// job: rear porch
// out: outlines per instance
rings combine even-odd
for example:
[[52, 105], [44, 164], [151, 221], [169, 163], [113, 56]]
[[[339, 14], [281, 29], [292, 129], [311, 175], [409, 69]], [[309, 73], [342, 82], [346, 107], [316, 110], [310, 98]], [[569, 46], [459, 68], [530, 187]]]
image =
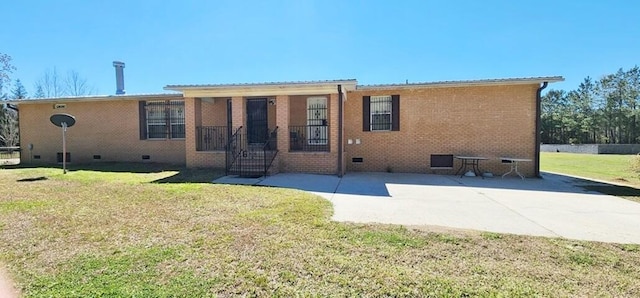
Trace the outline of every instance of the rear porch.
[[[276, 85], [262, 86], [239, 90], [237, 85], [224, 88], [195, 90], [185, 89], [186, 132], [185, 141], [187, 167], [213, 167], [226, 169], [227, 174], [245, 176], [259, 176], [281, 172], [300, 172], [324, 174], [339, 174], [343, 168], [339, 160], [338, 148], [340, 103], [345, 93], [337, 90], [343, 90], [338, 81], [329, 83], [297, 83], [278, 85], [277, 93], [273, 90]], [[347, 81], [355, 87], [355, 82]]]

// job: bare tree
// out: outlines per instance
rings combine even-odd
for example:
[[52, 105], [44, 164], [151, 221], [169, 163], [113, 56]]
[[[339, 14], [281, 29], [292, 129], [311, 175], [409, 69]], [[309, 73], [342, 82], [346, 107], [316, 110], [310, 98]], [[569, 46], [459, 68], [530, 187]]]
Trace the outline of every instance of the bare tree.
[[[18, 136], [17, 113], [13, 110], [7, 108], [6, 105], [0, 105], [0, 145], [5, 146], [15, 146], [18, 142]], [[11, 63], [11, 58], [9, 55], [0, 53], [0, 97], [4, 99], [6, 97], [3, 91], [6, 84], [10, 83], [10, 78], [9, 74], [13, 72], [16, 68]]]
[[3, 146], [8, 147], [12, 147], [16, 146], [19, 142], [19, 135], [17, 113], [13, 110], [11, 110], [3, 106], [2, 109], [2, 113], [0, 113], [0, 142]]
[[66, 89], [66, 95], [72, 96], [76, 96], [89, 95], [93, 93], [93, 87], [87, 84], [87, 79], [83, 77], [75, 70], [70, 70], [67, 74], [64, 81]]
[[46, 98], [68, 96], [78, 96], [89, 95], [93, 92], [93, 88], [88, 83], [87, 79], [83, 77], [75, 70], [68, 71], [65, 77], [60, 76], [55, 66], [52, 70], [47, 69], [40, 78], [36, 81], [35, 85], [36, 95]]
[[51, 70], [47, 69], [40, 78], [36, 81], [35, 86], [35, 90], [41, 90], [43, 97], [49, 98], [54, 97], [60, 97], [65, 95], [63, 81], [59, 76], [56, 67]]
[[10, 79], [9, 74], [13, 72], [16, 68], [11, 64], [12, 57], [6, 54], [0, 53], [0, 97], [4, 96], [3, 90], [5, 85], [6, 84], [10, 82]]

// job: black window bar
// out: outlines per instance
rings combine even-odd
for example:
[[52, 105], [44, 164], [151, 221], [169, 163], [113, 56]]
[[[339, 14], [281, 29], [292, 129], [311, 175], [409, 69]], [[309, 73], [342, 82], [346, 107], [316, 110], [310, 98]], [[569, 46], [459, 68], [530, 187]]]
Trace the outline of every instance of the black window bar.
[[315, 101], [317, 102], [307, 106], [307, 125], [289, 126], [289, 144], [290, 142], [289, 151], [306, 151], [310, 152], [317, 151], [329, 151], [329, 127], [327, 119], [328, 111], [326, 100]]
[[329, 125], [304, 125], [302, 126], [289, 126], [289, 131], [290, 145], [289, 147], [290, 151], [325, 152], [329, 151]]
[[370, 123], [371, 126], [370, 131], [390, 131], [392, 128], [392, 96], [372, 96], [370, 99], [370, 113], [371, 118]]
[[184, 101], [178, 100], [171, 101], [151, 101], [146, 103], [147, 138], [152, 139], [158, 139], [185, 138], [185, 124]]

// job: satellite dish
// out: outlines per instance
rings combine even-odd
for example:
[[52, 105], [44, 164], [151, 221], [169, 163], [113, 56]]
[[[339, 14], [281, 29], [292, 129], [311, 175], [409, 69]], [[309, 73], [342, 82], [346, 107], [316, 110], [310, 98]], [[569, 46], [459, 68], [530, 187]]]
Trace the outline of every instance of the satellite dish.
[[63, 149], [62, 153], [63, 157], [63, 172], [65, 175], [67, 171], [66, 168], [66, 132], [67, 128], [73, 126], [76, 121], [74, 116], [67, 114], [62, 113], [58, 114], [55, 114], [50, 117], [50, 121], [55, 125], [62, 128], [62, 145]]
[[55, 114], [50, 117], [50, 121], [55, 125], [59, 127], [63, 127], [63, 123], [66, 123], [65, 127], [70, 127], [74, 125], [76, 121], [74, 116], [68, 114], [62, 113], [58, 114]]

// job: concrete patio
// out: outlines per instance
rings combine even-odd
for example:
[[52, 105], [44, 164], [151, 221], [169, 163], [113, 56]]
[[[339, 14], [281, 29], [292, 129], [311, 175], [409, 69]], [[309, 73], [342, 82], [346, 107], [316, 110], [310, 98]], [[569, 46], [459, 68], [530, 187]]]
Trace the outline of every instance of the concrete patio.
[[396, 224], [418, 226], [426, 225], [504, 233], [620, 243], [640, 243], [640, 204], [617, 197], [586, 191], [577, 184], [584, 183], [595, 183], [558, 175], [544, 173], [543, 179], [495, 178], [464, 177], [422, 174], [382, 173], [350, 173], [341, 178], [336, 176], [285, 173], [258, 179], [244, 179], [229, 177], [220, 178], [214, 183], [244, 184], [292, 188], [311, 192], [330, 200], [334, 207], [333, 220], [347, 222]]

